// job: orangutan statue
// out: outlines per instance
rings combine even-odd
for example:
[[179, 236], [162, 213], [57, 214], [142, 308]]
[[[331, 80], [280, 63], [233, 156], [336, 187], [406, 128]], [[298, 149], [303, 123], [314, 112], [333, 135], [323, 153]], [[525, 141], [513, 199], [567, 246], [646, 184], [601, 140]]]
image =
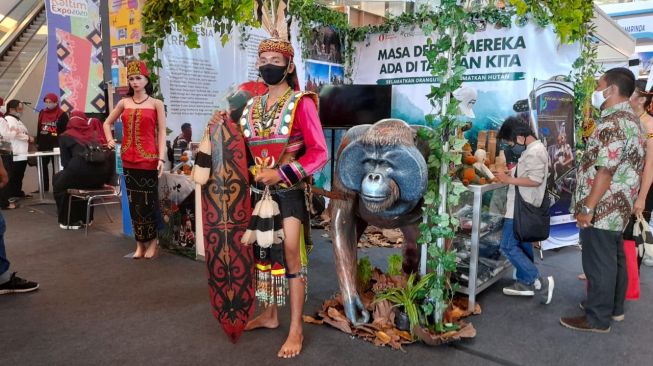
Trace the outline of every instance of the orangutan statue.
[[346, 315], [355, 325], [365, 323], [369, 320], [369, 315], [364, 306], [356, 289], [357, 257], [357, 242], [368, 224], [389, 229], [398, 228], [402, 231], [404, 238], [402, 269], [406, 274], [418, 271], [419, 253], [416, 242], [419, 235], [419, 226], [422, 215], [421, 202], [427, 186], [427, 166], [425, 158], [428, 150], [425, 143], [418, 140], [415, 130], [405, 122], [395, 119], [384, 119], [372, 125], [360, 125], [349, 130], [342, 139], [337, 156], [337, 166], [333, 184], [333, 193], [343, 198], [331, 200], [331, 230], [337, 273]]

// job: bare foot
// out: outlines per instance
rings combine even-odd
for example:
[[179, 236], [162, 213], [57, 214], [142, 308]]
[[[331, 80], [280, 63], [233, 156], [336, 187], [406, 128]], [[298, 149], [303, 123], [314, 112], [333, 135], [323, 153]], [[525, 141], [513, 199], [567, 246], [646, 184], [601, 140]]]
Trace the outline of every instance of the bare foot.
[[158, 256], [159, 249], [158, 244], [158, 239], [155, 239], [151, 240], [144, 255], [145, 258], [150, 259], [154, 258]]
[[279, 324], [276, 314], [272, 314], [269, 310], [264, 312], [252, 320], [248, 322], [245, 328], [246, 331], [261, 328], [266, 328], [271, 329], [278, 328]]
[[145, 252], [145, 248], [141, 243], [137, 243], [137, 247], [132, 257], [134, 259], [140, 259], [144, 257]]
[[278, 353], [278, 357], [283, 358], [293, 358], [299, 355], [302, 349], [303, 341], [303, 336], [301, 331], [295, 331], [291, 330], [286, 341], [282, 346]]

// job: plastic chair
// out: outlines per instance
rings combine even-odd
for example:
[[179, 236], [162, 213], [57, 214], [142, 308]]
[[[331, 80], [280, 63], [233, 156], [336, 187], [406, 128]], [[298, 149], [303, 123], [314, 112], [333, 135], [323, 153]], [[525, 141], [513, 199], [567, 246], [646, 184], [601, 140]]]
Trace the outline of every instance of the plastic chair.
[[70, 226], [70, 212], [72, 200], [74, 198], [78, 198], [86, 201], [86, 215], [85, 236], [88, 236], [88, 231], [91, 208], [97, 206], [103, 206], [108, 217], [112, 224], [113, 220], [106, 206], [108, 205], [121, 204], [121, 187], [119, 184], [116, 186], [107, 186], [97, 189], [68, 189], [67, 191], [69, 195], [68, 206], [67, 226]]

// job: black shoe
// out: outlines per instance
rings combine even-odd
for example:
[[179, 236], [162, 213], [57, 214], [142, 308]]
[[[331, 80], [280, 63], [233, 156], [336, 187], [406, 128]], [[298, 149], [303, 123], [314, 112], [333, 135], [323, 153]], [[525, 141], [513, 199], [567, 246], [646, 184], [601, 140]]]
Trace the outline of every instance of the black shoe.
[[4, 294], [19, 293], [24, 293], [34, 291], [39, 288], [39, 284], [34, 282], [28, 281], [16, 276], [16, 271], [11, 276], [10, 280], [0, 285], [0, 295]]

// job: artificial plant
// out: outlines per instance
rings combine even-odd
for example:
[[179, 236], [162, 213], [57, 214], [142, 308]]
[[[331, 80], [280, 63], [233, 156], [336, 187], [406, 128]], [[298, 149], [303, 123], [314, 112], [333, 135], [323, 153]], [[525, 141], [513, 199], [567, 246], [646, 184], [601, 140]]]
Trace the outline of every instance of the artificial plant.
[[414, 328], [420, 325], [419, 308], [419, 303], [424, 300], [428, 292], [432, 282], [436, 275], [435, 273], [429, 273], [418, 279], [416, 274], [414, 273], [409, 276], [405, 286], [401, 288], [389, 288], [378, 294], [375, 299], [375, 303], [387, 300], [394, 304], [394, 306], [400, 306], [407, 315], [409, 320], [411, 334], [414, 334]]
[[[181, 35], [186, 37], [185, 44], [190, 48], [199, 48], [198, 35], [195, 27], [204, 22], [210, 22], [213, 26], [216, 33], [221, 35], [222, 43], [226, 43], [234, 27], [239, 25], [248, 26], [258, 24], [254, 14], [255, 0], [147, 0], [143, 8], [142, 17], [143, 36], [140, 40], [145, 46], [146, 51], [140, 54], [140, 58], [146, 61], [150, 70], [154, 70], [161, 67], [161, 61], [157, 54], [163, 48], [166, 37], [172, 33], [174, 25]], [[159, 89], [157, 73], [153, 72], [149, 75], [156, 93]]]

